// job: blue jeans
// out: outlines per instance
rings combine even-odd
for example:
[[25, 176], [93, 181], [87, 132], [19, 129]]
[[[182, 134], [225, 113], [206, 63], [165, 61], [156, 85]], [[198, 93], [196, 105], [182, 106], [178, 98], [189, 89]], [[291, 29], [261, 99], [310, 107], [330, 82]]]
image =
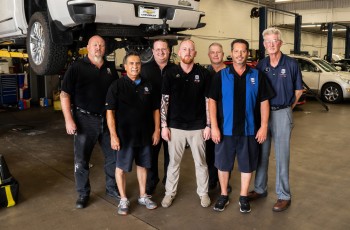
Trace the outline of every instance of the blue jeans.
[[77, 133], [74, 137], [74, 161], [75, 167], [74, 172], [75, 176], [76, 190], [80, 196], [89, 196], [91, 190], [89, 178], [89, 163], [94, 147], [98, 141], [104, 154], [105, 161], [104, 164], [104, 169], [106, 177], [106, 189], [111, 190], [117, 190], [115, 177], [116, 161], [115, 152], [111, 149], [110, 136], [104, 116], [99, 117], [92, 115], [82, 113], [78, 111], [74, 111], [74, 117], [77, 127]]
[[268, 133], [266, 141], [262, 145], [262, 149], [261, 154], [259, 158], [258, 167], [256, 171], [255, 180], [255, 191], [260, 194], [267, 191], [268, 171], [269, 159], [271, 148], [271, 138], [274, 142], [275, 155], [276, 161], [276, 192], [278, 199], [289, 200], [291, 199], [291, 195], [289, 183], [289, 173], [290, 151], [290, 143], [291, 133], [293, 126], [292, 109], [289, 107], [287, 108], [275, 111], [271, 111], [269, 121]]

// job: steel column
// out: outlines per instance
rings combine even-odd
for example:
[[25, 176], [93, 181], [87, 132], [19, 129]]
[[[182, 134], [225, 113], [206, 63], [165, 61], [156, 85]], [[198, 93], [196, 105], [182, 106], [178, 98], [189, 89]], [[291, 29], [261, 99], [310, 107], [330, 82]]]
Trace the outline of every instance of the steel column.
[[333, 23], [328, 23], [327, 26], [328, 31], [327, 36], [327, 50], [326, 59], [328, 62], [332, 62], [332, 58], [333, 44], [333, 35], [332, 31], [333, 27]]
[[294, 37], [294, 53], [296, 54], [300, 54], [301, 48], [300, 50], [301, 44], [301, 31], [302, 17], [301, 15], [297, 15], [295, 16], [295, 20]]
[[265, 48], [263, 42], [263, 38], [262, 34], [263, 32], [267, 27], [267, 8], [265, 7], [260, 7], [259, 10], [259, 59], [263, 59], [265, 56]]
[[350, 28], [348, 25], [346, 28], [346, 32], [345, 47], [345, 58], [348, 58], [346, 59], [350, 58]]

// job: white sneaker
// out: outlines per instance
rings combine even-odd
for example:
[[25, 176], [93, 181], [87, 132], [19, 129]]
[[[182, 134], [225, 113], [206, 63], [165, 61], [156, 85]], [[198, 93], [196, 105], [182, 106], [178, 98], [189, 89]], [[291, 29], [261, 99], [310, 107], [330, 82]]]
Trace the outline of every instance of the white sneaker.
[[210, 196], [209, 198], [208, 194], [206, 194], [200, 197], [201, 201], [201, 206], [204, 207], [209, 207], [211, 203]]
[[162, 207], [166, 208], [170, 206], [171, 206], [172, 203], [175, 197], [174, 197], [170, 195], [165, 195], [165, 196], [162, 201], [161, 203]]
[[148, 195], [144, 197], [140, 197], [138, 198], [138, 202], [141, 206], [142, 205], [146, 206], [147, 209], [153, 209], [157, 208], [157, 204], [150, 199], [152, 197]]
[[127, 215], [129, 211], [129, 208], [130, 204], [129, 200], [123, 200], [121, 199], [118, 206], [118, 214], [121, 215]]

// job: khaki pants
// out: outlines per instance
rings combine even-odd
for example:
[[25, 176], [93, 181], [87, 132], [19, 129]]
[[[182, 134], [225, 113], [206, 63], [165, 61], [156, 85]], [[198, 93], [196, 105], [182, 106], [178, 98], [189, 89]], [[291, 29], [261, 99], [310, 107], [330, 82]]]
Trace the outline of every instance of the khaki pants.
[[167, 174], [167, 179], [165, 188], [166, 190], [166, 195], [176, 196], [179, 177], [180, 171], [180, 165], [187, 141], [191, 148], [192, 155], [194, 159], [196, 176], [197, 186], [197, 193], [200, 197], [208, 193], [208, 170], [205, 155], [205, 142], [203, 136], [203, 130], [182, 130], [178, 129], [170, 128], [171, 135], [171, 139], [168, 143], [169, 151], [169, 157], [170, 159]]

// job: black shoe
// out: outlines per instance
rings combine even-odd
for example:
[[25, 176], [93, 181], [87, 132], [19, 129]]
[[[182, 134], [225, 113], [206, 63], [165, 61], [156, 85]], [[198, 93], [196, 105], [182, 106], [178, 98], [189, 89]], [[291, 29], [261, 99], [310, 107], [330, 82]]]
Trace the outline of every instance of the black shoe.
[[239, 201], [240, 208], [240, 212], [244, 213], [248, 213], [252, 211], [251, 210], [249, 200], [247, 196], [240, 196]]
[[114, 190], [110, 189], [106, 189], [106, 195], [111, 196], [109, 197], [117, 198], [115, 199], [119, 200], [121, 199], [118, 189], [112, 189]]
[[228, 196], [220, 195], [220, 196], [217, 201], [214, 207], [214, 210], [217, 211], [224, 211], [225, 207], [229, 204], [229, 200]]
[[76, 202], [76, 208], [78, 209], [82, 209], [86, 207], [88, 202], [89, 198], [88, 196], [79, 196], [79, 197]]

